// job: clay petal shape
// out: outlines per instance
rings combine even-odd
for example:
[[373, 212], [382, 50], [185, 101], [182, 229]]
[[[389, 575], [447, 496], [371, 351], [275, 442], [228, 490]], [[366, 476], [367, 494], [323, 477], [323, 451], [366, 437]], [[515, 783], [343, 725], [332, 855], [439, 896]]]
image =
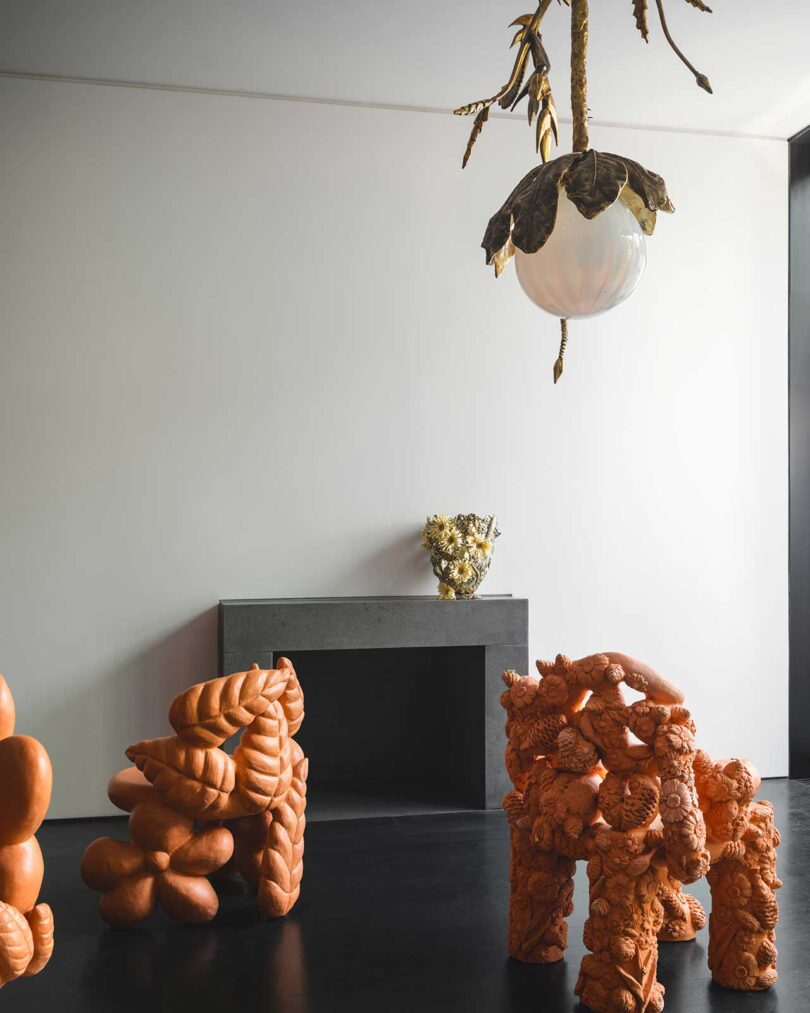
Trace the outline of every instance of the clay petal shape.
[[54, 921], [52, 912], [49, 905], [43, 903], [38, 905], [25, 916], [31, 929], [34, 949], [34, 954], [25, 972], [25, 976], [31, 976], [38, 973], [46, 966], [50, 959], [54, 948]]
[[205, 749], [191, 745], [176, 737], [143, 741], [130, 747], [126, 752], [127, 758], [134, 762], [170, 805], [192, 816], [197, 816], [226, 809], [228, 798], [235, 785], [235, 772], [233, 758], [220, 749]]
[[563, 180], [568, 198], [586, 219], [592, 219], [614, 204], [627, 181], [628, 171], [622, 160], [616, 156], [591, 149], [583, 155], [576, 158], [570, 166]]
[[226, 827], [216, 827], [207, 829], [192, 837], [171, 855], [171, 869], [175, 872], [188, 876], [205, 876], [219, 870], [231, 859], [234, 848], [233, 836]]
[[158, 802], [149, 801], [137, 804], [132, 811], [129, 821], [129, 833], [134, 844], [144, 852], [166, 852], [170, 854], [187, 842], [193, 833], [193, 820]]
[[124, 812], [131, 812], [135, 805], [141, 802], [160, 800], [154, 787], [137, 767], [133, 766], [120, 771], [112, 777], [108, 783], [108, 796], [111, 802]]
[[205, 923], [211, 921], [218, 911], [219, 902], [215, 891], [207, 879], [200, 877], [182, 875], [169, 870], [162, 874], [158, 880], [158, 893], [160, 901], [171, 918], [188, 923]]
[[109, 838], [101, 838], [92, 842], [85, 851], [81, 864], [82, 879], [89, 888], [102, 891], [112, 890], [125, 879], [141, 871], [143, 866], [143, 856], [141, 851], [131, 843]]
[[30, 927], [22, 914], [12, 906], [0, 901], [0, 986], [22, 975], [28, 966], [34, 953], [34, 946]]
[[0, 740], [0, 782], [3, 786], [3, 803], [0, 809], [0, 845], [16, 844], [28, 840], [40, 826], [50, 803], [52, 783], [52, 770], [48, 754], [40, 742], [28, 736], [12, 736]]
[[268, 706], [284, 692], [288, 676], [286, 670], [261, 670], [257, 666], [249, 670], [197, 684], [175, 698], [169, 708], [169, 721], [180, 737], [189, 744], [208, 749], [216, 747], [267, 710]]
[[288, 676], [285, 690], [280, 699], [281, 704], [288, 723], [288, 735], [295, 735], [302, 725], [304, 718], [304, 698], [302, 689], [291, 662], [285, 658], [280, 658], [278, 662], [280, 670], [287, 670]]
[[155, 908], [157, 896], [155, 877], [151, 875], [143, 876], [135, 875], [127, 879], [112, 890], [103, 895], [99, 904], [99, 911], [103, 919], [113, 927], [129, 927], [147, 918]]

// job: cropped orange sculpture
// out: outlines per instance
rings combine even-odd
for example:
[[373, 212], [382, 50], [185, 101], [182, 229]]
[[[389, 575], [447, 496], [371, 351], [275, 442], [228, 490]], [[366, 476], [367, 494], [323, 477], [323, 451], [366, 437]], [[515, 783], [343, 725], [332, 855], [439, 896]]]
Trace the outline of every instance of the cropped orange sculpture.
[[[544, 963], [562, 959], [567, 942], [566, 917], [572, 912], [573, 878], [577, 860], [587, 861], [590, 901], [583, 939], [590, 952], [583, 960], [575, 992], [593, 1013], [661, 1013], [665, 989], [656, 979], [658, 940], [689, 940], [706, 924], [706, 915], [697, 899], [682, 892], [681, 886], [707, 875], [713, 899], [709, 925], [709, 965], [715, 982], [741, 990], [766, 989], [777, 980], [774, 929], [777, 921], [775, 853], [779, 840], [770, 803], [753, 801], [760, 780], [750, 763], [737, 760], [715, 762], [695, 747], [695, 726], [680, 691], [646, 665], [623, 654], [608, 652], [573, 661], [563, 656], [537, 663], [540, 679], [505, 671], [502, 703], [507, 713], [506, 766], [515, 788], [503, 799], [511, 830], [510, 900], [508, 942], [510, 955], [524, 962]], [[643, 696], [629, 705], [624, 699], [622, 683]]]
[[46, 749], [36, 740], [25, 735], [14, 735], [15, 709], [12, 695], [4, 678], [0, 674], [0, 987], [16, 978], [35, 975], [44, 968], [52, 955], [54, 926], [52, 912], [47, 904], [37, 902], [44, 871], [43, 859], [35, 834], [44, 818], [50, 803], [52, 784], [52, 769]]
[[[293, 737], [303, 723], [303, 693], [291, 662], [281, 658], [277, 669], [264, 670], [255, 665], [250, 670], [195, 685], [177, 697], [169, 708], [169, 720], [177, 735], [139, 742], [125, 751], [135, 765], [113, 776], [108, 786], [110, 800], [129, 813], [130, 843], [102, 837], [87, 847], [81, 869], [85, 884], [103, 893], [99, 908], [104, 921], [123, 928], [145, 919], [160, 902], [171, 918], [192, 923], [210, 921], [218, 911], [218, 898], [207, 877], [214, 873], [238, 873], [258, 889], [259, 909], [270, 918], [288, 914], [298, 898], [303, 869], [307, 760]], [[245, 729], [232, 756], [219, 747], [240, 729]]]

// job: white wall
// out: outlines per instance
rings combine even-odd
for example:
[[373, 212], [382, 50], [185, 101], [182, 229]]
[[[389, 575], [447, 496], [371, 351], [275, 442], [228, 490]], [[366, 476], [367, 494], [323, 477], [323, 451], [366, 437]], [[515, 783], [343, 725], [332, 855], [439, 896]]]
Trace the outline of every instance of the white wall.
[[486, 220], [532, 160], [529, 132], [520, 121], [493, 120], [465, 174], [458, 168], [469, 124], [438, 115], [36, 81], [0, 80], [0, 419], [0, 667], [16, 692], [21, 728], [45, 741], [56, 764], [53, 817], [109, 812], [104, 786], [131, 740], [165, 731], [168, 699], [185, 684], [215, 675], [215, 603], [219, 597], [431, 593], [432, 581], [417, 532], [426, 512], [496, 511], [503, 531], [485, 591], [529, 596], [533, 655], [616, 649], [638, 654], [685, 688], [706, 748], [751, 753], [767, 776], [787, 771], [787, 156], [785, 143], [607, 128], [593, 130], [593, 145], [629, 155], [664, 173], [679, 213], [660, 217], [644, 280], [632, 300], [603, 318], [573, 325], [565, 377], [555, 389], [550, 381], [559, 329], [521, 296], [512, 271], [495, 283], [478, 247]]
[[[0, 68], [4, 71], [141, 82], [448, 109], [487, 94], [506, 77], [511, 61], [507, 48], [514, 31], [507, 25], [520, 6], [515, 0], [334, 0], [0, 0]], [[668, 3], [667, 18], [672, 34], [697, 68], [707, 73], [715, 87], [712, 97], [701, 91], [666, 42], [651, 4], [649, 43], [644, 43], [634, 26], [631, 0], [609, 0], [590, 4], [589, 107], [595, 121], [786, 138], [806, 127], [810, 96], [810, 62], [807, 58], [810, 12], [808, 0], [778, 0], [778, 16], [766, 16], [761, 0], [720, 0], [713, 15], [702, 14], [689, 4]], [[562, 117], [568, 115], [567, 71], [570, 49], [570, 10], [555, 2], [542, 21], [543, 40], [552, 62], [551, 80]]]

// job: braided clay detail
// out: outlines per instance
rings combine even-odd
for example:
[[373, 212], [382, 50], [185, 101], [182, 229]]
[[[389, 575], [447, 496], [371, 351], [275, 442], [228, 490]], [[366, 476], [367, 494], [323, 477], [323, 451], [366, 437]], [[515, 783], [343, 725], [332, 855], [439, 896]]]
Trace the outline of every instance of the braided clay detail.
[[295, 765], [291, 783], [284, 797], [272, 810], [272, 821], [268, 829], [259, 882], [259, 907], [267, 917], [279, 917], [288, 913], [298, 899], [303, 871], [303, 863], [306, 798], [306, 780], [308, 768], [308, 762], [298, 747], [299, 757]]

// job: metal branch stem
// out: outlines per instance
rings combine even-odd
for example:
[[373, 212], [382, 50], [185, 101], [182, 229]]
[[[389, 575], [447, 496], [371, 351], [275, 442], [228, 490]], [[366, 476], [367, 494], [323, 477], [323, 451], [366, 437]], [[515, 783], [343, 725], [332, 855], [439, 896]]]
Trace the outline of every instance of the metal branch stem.
[[555, 384], [559, 381], [564, 369], [564, 362], [563, 360], [568, 340], [568, 321], [564, 318], [560, 318], [561, 332], [561, 339], [558, 357], [554, 365], [553, 375]]
[[571, 25], [571, 99], [573, 126], [573, 152], [587, 152], [589, 145], [587, 114], [587, 86], [586, 67], [588, 36], [589, 0], [572, 0]]
[[541, 21], [551, 3], [551, 0], [540, 0], [537, 11], [536, 11], [532, 21], [532, 28], [537, 29]]
[[679, 58], [693, 74], [699, 86], [711, 94], [712, 90], [708, 79], [705, 74], [699, 72], [687, 58], [677, 45], [674, 40], [669, 30], [664, 11], [663, 0], [656, 0], [656, 4], [662, 29], [668, 43], [674, 52]]

